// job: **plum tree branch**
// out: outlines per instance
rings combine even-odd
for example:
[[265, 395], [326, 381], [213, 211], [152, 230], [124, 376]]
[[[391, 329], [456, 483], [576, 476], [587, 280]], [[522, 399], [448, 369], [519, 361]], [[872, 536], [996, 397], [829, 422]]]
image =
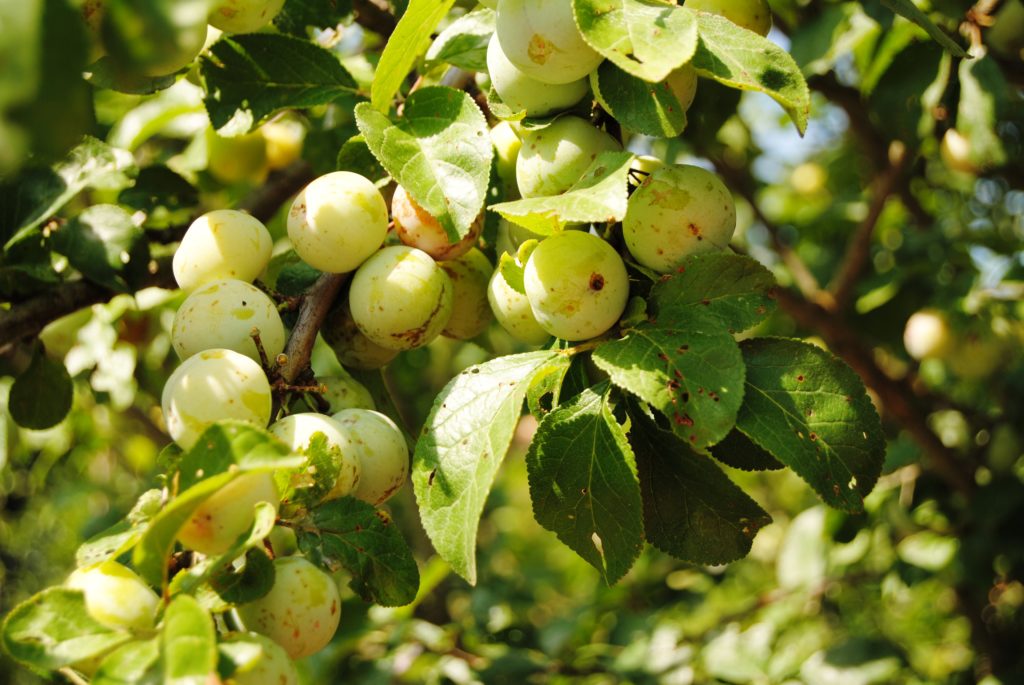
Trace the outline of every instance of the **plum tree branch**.
[[285, 350], [287, 361], [281, 368], [281, 374], [285, 381], [292, 383], [308, 368], [313, 347], [318, 333], [333, 302], [349, 275], [350, 274], [323, 274], [304, 295], [297, 322], [293, 328]]
[[389, 37], [396, 27], [397, 21], [395, 17], [391, 12], [388, 3], [384, 0], [353, 0], [352, 5], [355, 12], [356, 23], [384, 37]]

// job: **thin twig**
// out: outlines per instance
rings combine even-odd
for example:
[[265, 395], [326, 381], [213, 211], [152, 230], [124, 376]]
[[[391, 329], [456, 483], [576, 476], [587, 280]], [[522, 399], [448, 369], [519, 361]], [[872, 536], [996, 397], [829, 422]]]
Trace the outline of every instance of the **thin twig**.
[[355, 12], [356, 23], [386, 38], [391, 35], [397, 24], [397, 20], [390, 11], [388, 3], [384, 0], [353, 0], [352, 5]]
[[292, 383], [309, 367], [310, 357], [317, 335], [334, 300], [349, 274], [323, 274], [306, 292], [298, 317], [285, 351], [286, 361], [281, 370], [281, 376], [287, 383]]

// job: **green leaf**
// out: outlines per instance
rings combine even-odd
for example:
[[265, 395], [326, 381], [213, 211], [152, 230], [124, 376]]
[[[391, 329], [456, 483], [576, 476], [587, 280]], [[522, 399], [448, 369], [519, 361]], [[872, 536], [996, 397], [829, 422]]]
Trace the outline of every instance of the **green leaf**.
[[766, 451], [754, 443], [742, 433], [734, 429], [720, 442], [711, 448], [711, 455], [719, 461], [731, 467], [746, 471], [756, 471], [779, 470], [785, 467]]
[[154, 76], [149, 76], [126, 68], [109, 55], [105, 55], [86, 67], [84, 74], [85, 79], [96, 88], [107, 89], [133, 95], [146, 95], [170, 88], [177, 82], [177, 73]]
[[379, 185], [390, 178], [388, 172], [376, 159], [366, 143], [365, 138], [361, 136], [354, 136], [344, 143], [339, 151], [336, 166], [337, 170], [349, 171], [360, 174], [373, 181]]
[[894, 12], [916, 24], [926, 31], [930, 37], [955, 57], [967, 57], [967, 53], [951, 38], [934, 24], [927, 15], [910, 0], [881, 0], [883, 4]]
[[415, 449], [412, 478], [423, 525], [437, 552], [461, 576], [472, 584], [476, 582], [476, 534], [486, 498], [518, 424], [525, 395], [531, 378], [559, 355], [553, 351], [539, 351], [502, 357], [467, 369], [451, 380], [437, 397]]
[[236, 135], [253, 129], [277, 112], [289, 108], [303, 108], [331, 103], [341, 97], [356, 92], [358, 85], [334, 54], [308, 41], [278, 34], [260, 33], [225, 37], [214, 44], [202, 59], [201, 66], [207, 89], [205, 101], [212, 125], [223, 135]]
[[306, 456], [301, 469], [289, 474], [289, 489], [284, 489], [285, 495], [290, 503], [310, 507], [316, 505], [333, 489], [341, 472], [342, 461], [339, 447], [332, 448], [324, 434], [319, 432], [314, 434], [307, 448], [301, 451]]
[[692, 62], [698, 74], [734, 88], [766, 93], [778, 102], [789, 115], [802, 135], [806, 131], [810, 110], [810, 94], [805, 80], [797, 64], [787, 52], [771, 41], [753, 32], [740, 27], [723, 17], [705, 12], [696, 12], [700, 41]]
[[747, 370], [745, 399], [737, 420], [737, 428], [753, 442], [806, 480], [829, 506], [857, 513], [863, 509], [863, 497], [869, 493], [880, 475], [885, 452], [885, 443], [879, 417], [866, 393], [861, 379], [843, 362], [816, 346], [792, 340], [766, 338], [744, 341], [741, 346]]
[[336, 27], [352, 14], [352, 0], [287, 0], [281, 10], [273, 20], [273, 25], [282, 32], [306, 39], [310, 34], [310, 29], [323, 29]]
[[305, 528], [298, 531], [298, 543], [301, 550], [315, 562], [333, 568], [344, 567], [351, 575], [350, 587], [366, 601], [372, 601], [384, 606], [402, 606], [414, 601], [419, 585], [419, 572], [408, 545], [388, 513], [353, 497], [344, 497], [326, 502], [312, 510], [309, 522], [311, 529]]
[[443, 31], [438, 36], [427, 51], [425, 58], [425, 70], [439, 63], [446, 63], [470, 71], [487, 71], [486, 54], [489, 40], [495, 29], [496, 13], [490, 8], [478, 8], [454, 21]]
[[542, 417], [551, 409], [559, 405], [563, 384], [577, 357], [562, 355], [552, 359], [550, 363], [538, 370], [535, 374], [529, 385], [527, 393], [527, 405], [531, 414], [537, 417]]
[[131, 209], [144, 212], [146, 216], [144, 226], [148, 229], [170, 228], [188, 223], [197, 212], [199, 201], [199, 191], [181, 176], [164, 166], [150, 166], [141, 171], [134, 186], [121, 192], [118, 198], [118, 203]]
[[605, 151], [599, 154], [581, 178], [567, 192], [556, 196], [531, 198], [492, 205], [489, 209], [498, 213], [506, 219], [541, 235], [549, 235], [560, 230], [569, 223], [609, 223], [622, 220], [626, 214], [628, 174], [634, 155], [628, 152]]
[[76, 552], [76, 566], [80, 568], [118, 557], [132, 548], [141, 538], [150, 519], [160, 511], [163, 503], [162, 490], [152, 489], [142, 494], [127, 517], [83, 543]]
[[9, 655], [23, 664], [40, 669], [53, 670], [99, 655], [132, 638], [128, 633], [114, 630], [101, 624], [91, 617], [86, 609], [83, 592], [59, 587], [51, 587], [35, 595], [12, 610], [7, 616], [1, 629], [3, 645]]
[[61, 422], [71, 409], [73, 398], [73, 388], [70, 376], [63, 363], [49, 359], [43, 350], [38, 349], [30, 364], [15, 380], [10, 390], [8, 409], [11, 417], [19, 426], [35, 430], [51, 428]]
[[675, 138], [685, 130], [687, 122], [686, 108], [666, 81], [655, 84], [640, 79], [624, 71], [608, 60], [590, 74], [590, 84], [595, 96], [606, 111], [627, 129], [653, 137]]
[[609, 400], [610, 385], [604, 383], [582, 393], [548, 413], [540, 423], [526, 456], [531, 496], [535, 519], [600, 572], [608, 584], [614, 584], [631, 568], [643, 547], [643, 522], [641, 518], [641, 496], [634, 456], [623, 429], [613, 415]]
[[182, 456], [178, 463], [179, 480], [178, 487], [183, 492], [206, 478], [231, 470], [238, 472], [295, 468], [304, 465], [304, 457], [292, 453], [289, 447], [266, 431], [246, 423], [234, 421], [223, 421], [211, 426], [204, 431], [191, 449]]
[[147, 271], [149, 260], [148, 244], [143, 229], [136, 225], [130, 213], [117, 205], [92, 205], [50, 235], [53, 250], [67, 257], [70, 264], [88, 279], [114, 291], [127, 292], [132, 289], [125, 277], [126, 272], [138, 273]]
[[624, 71], [646, 81], [656, 83], [662, 81], [673, 71], [689, 61], [693, 56], [697, 47], [697, 23], [693, 12], [685, 8], [656, 0], [573, 0], [574, 13], [579, 29], [588, 44]]
[[486, 197], [493, 151], [486, 120], [471, 96], [465, 92], [441, 86], [418, 89], [406, 101], [402, 117], [395, 123], [363, 102], [355, 108], [356, 122], [371, 151], [393, 178], [406, 189], [415, 201], [440, 222], [453, 243], [466, 235], [483, 207]]
[[1010, 98], [1008, 84], [998, 64], [989, 55], [977, 59], [961, 61], [959, 66], [960, 98], [957, 112], [956, 129], [970, 142], [970, 159], [980, 168], [988, 168], [1003, 165], [1007, 160], [1007, 153], [997, 131], [1001, 113], [1008, 105]]
[[[263, 549], [251, 548], [246, 551], [244, 565], [239, 569], [229, 566], [221, 565], [217, 572], [210, 576], [210, 587], [226, 605], [238, 605], [247, 603], [266, 596], [272, 588], [275, 580], [275, 565]], [[260, 540], [254, 535], [250, 535], [250, 540]], [[271, 529], [273, 525], [273, 518], [271, 518]], [[269, 528], [264, 536], [269, 533]]]
[[104, 658], [97, 672], [91, 681], [92, 685], [159, 685], [163, 682], [160, 665], [160, 637], [155, 637], [149, 640], [130, 642], [118, 648]]
[[171, 602], [164, 614], [162, 636], [162, 648], [164, 668], [164, 684], [169, 685], [208, 685], [211, 675], [215, 672], [217, 661], [216, 636], [211, 616], [195, 599], [187, 595], [180, 595]]
[[[183, 79], [170, 88], [154, 97], [145, 99], [135, 107], [127, 112], [114, 124], [107, 138], [110, 144], [116, 147], [134, 151], [143, 143], [166, 129], [177, 121], [204, 112], [203, 103], [203, 90], [186, 79]], [[144, 168], [143, 174], [149, 170]]]
[[776, 285], [773, 275], [757, 261], [745, 256], [727, 252], [712, 252], [689, 257], [672, 273], [662, 277], [651, 290], [652, 311], [659, 322], [665, 319], [672, 320], [697, 312], [715, 317], [732, 333], [743, 332], [763, 322], [776, 306], [773, 291]]
[[672, 433], [661, 429], [642, 411], [631, 411], [630, 443], [635, 451], [643, 500], [644, 528], [648, 542], [669, 555], [694, 563], [713, 565], [724, 564], [746, 556], [758, 531], [771, 522], [771, 517], [724, 474], [710, 459], [691, 450], [686, 443]]
[[371, 106], [380, 112], [387, 112], [390, 108], [392, 99], [399, 90], [416, 60], [424, 53], [430, 42], [430, 35], [454, 4], [454, 0], [410, 0], [409, 4], [388, 41], [375, 71], [371, 88]]
[[628, 330], [622, 339], [604, 343], [595, 350], [593, 358], [598, 367], [608, 373], [613, 383], [650, 404], [668, 419], [674, 432], [696, 449], [704, 449], [724, 438], [732, 428], [743, 400], [744, 364], [738, 345], [719, 320], [700, 311], [678, 316], [659, 318], [656, 323], [643, 322]]

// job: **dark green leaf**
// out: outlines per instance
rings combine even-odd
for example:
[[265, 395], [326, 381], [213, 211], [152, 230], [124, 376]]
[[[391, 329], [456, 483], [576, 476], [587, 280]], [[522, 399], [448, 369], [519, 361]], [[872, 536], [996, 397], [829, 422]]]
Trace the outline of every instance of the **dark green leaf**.
[[970, 143], [970, 160], [980, 168], [1000, 166], [1007, 161], [1006, 151], [997, 131], [1000, 117], [1010, 100], [1008, 84], [996, 61], [987, 55], [977, 59], [960, 61], [959, 78], [961, 90], [956, 122], [956, 128]]
[[268, 594], [273, 587], [275, 576], [275, 566], [264, 550], [253, 548], [246, 552], [244, 565], [238, 571], [228, 565], [210, 577], [210, 586], [226, 604], [238, 605], [254, 601]]
[[590, 75], [590, 83], [595, 95], [605, 110], [627, 129], [650, 136], [672, 138], [681, 134], [687, 126], [686, 108], [691, 103], [682, 103], [666, 81], [654, 84], [636, 77], [624, 71], [610, 61], [606, 61]]
[[558, 406], [563, 384], [576, 358], [568, 355], [563, 355], [554, 358], [549, 364], [538, 371], [530, 383], [527, 394], [527, 405], [530, 413], [537, 417], [541, 417], [551, 409]]
[[95, 87], [136, 95], [146, 95], [170, 88], [177, 82], [177, 75], [173, 73], [156, 76], [148, 76], [132, 70], [127, 69], [109, 55], [105, 55], [86, 67], [84, 78]]
[[124, 292], [132, 290], [123, 273], [146, 271], [149, 260], [149, 252], [143, 229], [136, 225], [130, 213], [118, 206], [101, 204], [89, 207], [80, 214], [52, 233], [51, 242], [54, 250], [67, 257], [70, 264], [87, 278], [109, 289]]
[[205, 479], [237, 467], [237, 472], [300, 467], [304, 461], [301, 456], [293, 455], [288, 447], [264, 430], [243, 422], [221, 422], [211, 426], [204, 431], [191, 449], [185, 453], [179, 462], [179, 490], [184, 491]]
[[319, 29], [334, 28], [351, 15], [352, 11], [352, 0], [287, 0], [278, 15], [274, 18], [273, 23], [281, 32], [304, 38], [308, 37], [311, 29]]
[[367, 145], [364, 136], [355, 136], [347, 141], [340, 149], [337, 160], [337, 169], [358, 173], [375, 182], [379, 182], [389, 177], [388, 172], [377, 160]]
[[63, 363], [49, 359], [43, 351], [39, 350], [34, 356], [28, 368], [16, 378], [10, 390], [8, 410], [15, 422], [22, 427], [38, 430], [49, 428], [63, 420], [72, 407], [73, 389], [71, 378]]
[[212, 617], [195, 599], [187, 595], [180, 595], [171, 602], [164, 614], [162, 636], [162, 648], [165, 685], [209, 685], [211, 675], [215, 672], [217, 660], [216, 637]]
[[388, 112], [393, 98], [398, 91], [416, 60], [424, 53], [430, 42], [430, 35], [453, 6], [455, 0], [411, 0], [406, 10], [402, 15], [394, 31], [388, 40], [375, 71], [371, 91], [371, 103], [373, 108], [379, 112]]
[[938, 43], [955, 57], [966, 57], [967, 53], [951, 38], [934, 24], [925, 13], [910, 0], [881, 0], [883, 5], [887, 6], [894, 12], [913, 22], [922, 28]]
[[766, 451], [754, 443], [741, 432], [734, 429], [720, 442], [711, 448], [711, 455], [721, 462], [731, 467], [746, 471], [757, 471], [778, 470], [785, 467]]
[[134, 186], [121, 192], [118, 198], [119, 204], [146, 213], [145, 225], [146, 229], [164, 228], [188, 223], [199, 203], [199, 194], [197, 189], [182, 177], [165, 166], [151, 166], [142, 170]]

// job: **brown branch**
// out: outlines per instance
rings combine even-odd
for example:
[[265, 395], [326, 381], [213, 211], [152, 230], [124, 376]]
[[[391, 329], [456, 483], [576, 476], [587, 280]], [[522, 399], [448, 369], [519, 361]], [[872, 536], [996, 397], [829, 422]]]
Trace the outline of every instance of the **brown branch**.
[[352, 5], [355, 12], [355, 21], [365, 28], [386, 38], [391, 35], [397, 24], [396, 18], [390, 11], [389, 4], [384, 0], [353, 0]]
[[349, 274], [323, 274], [310, 288], [304, 296], [298, 319], [293, 329], [285, 350], [286, 361], [280, 369], [282, 379], [291, 384], [309, 367], [310, 357], [318, 333], [333, 302]]

